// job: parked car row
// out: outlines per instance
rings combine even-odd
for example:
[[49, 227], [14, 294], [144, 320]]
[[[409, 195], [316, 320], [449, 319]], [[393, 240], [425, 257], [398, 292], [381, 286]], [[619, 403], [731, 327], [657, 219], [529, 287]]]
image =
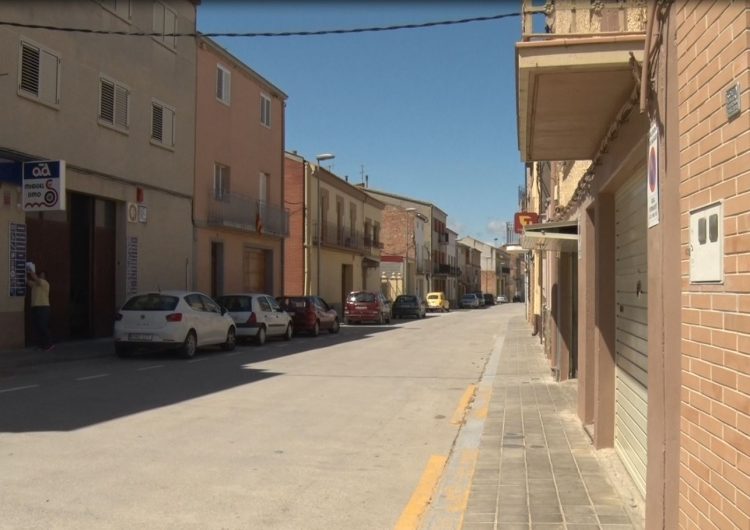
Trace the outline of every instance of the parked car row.
[[[308, 334], [317, 337], [322, 330], [334, 334], [339, 332], [341, 323], [337, 311], [318, 296], [286, 296], [276, 297], [262, 293], [240, 293], [223, 295], [213, 299], [204, 293], [189, 291], [160, 291], [140, 293], [129, 298], [116, 314], [114, 329], [114, 348], [118, 356], [127, 357], [142, 349], [175, 349], [185, 358], [193, 357], [199, 347], [217, 345], [228, 351], [234, 349], [238, 340], [251, 340], [260, 345], [264, 344], [268, 338], [275, 337], [290, 340], [294, 334]], [[354, 291], [347, 296], [344, 308], [344, 322], [348, 324], [370, 322], [381, 324], [390, 323], [391, 318], [425, 318], [427, 311], [449, 311], [449, 302], [442, 292], [428, 293], [426, 301], [417, 295], [399, 295], [392, 304], [380, 292]], [[478, 306], [480, 297], [472, 293], [473, 301], [468, 307]], [[461, 307], [466, 307], [462, 298]]]
[[322, 298], [315, 296], [290, 296], [275, 298], [270, 295], [261, 293], [244, 293], [223, 295], [214, 300], [201, 292], [179, 291], [162, 291], [136, 294], [127, 300], [115, 316], [114, 334], [114, 346], [117, 356], [126, 357], [141, 349], [175, 349], [184, 357], [193, 357], [198, 347], [217, 345], [228, 351], [234, 349], [238, 340], [252, 340], [261, 346], [270, 337], [279, 337], [289, 341], [295, 333], [307, 333], [316, 337], [322, 329], [337, 334], [340, 328], [338, 314]]

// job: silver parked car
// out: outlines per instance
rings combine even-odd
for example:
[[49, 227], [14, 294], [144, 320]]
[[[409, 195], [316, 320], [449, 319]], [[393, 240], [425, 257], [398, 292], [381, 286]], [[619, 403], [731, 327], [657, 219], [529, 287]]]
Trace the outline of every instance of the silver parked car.
[[293, 333], [292, 317], [280, 307], [277, 301], [271, 295], [260, 293], [240, 293], [223, 295], [217, 298], [217, 302], [229, 312], [236, 325], [236, 333], [238, 338], [253, 338], [260, 346], [266, 342], [267, 337], [282, 337], [286, 340], [290, 340]]
[[114, 345], [116, 354], [121, 357], [127, 357], [137, 349], [145, 349], [176, 348], [185, 357], [193, 357], [198, 347], [209, 345], [220, 345], [227, 351], [235, 348], [235, 323], [222, 307], [204, 293], [184, 291], [141, 292], [129, 298], [116, 314], [114, 326]]
[[481, 307], [479, 297], [474, 293], [468, 293], [463, 295], [459, 302], [459, 308], [477, 308]]

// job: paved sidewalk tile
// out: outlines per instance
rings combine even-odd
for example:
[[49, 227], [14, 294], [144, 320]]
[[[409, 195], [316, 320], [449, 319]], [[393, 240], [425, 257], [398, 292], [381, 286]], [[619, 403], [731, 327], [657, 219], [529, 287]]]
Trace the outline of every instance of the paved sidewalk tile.
[[537, 337], [530, 336], [530, 329], [521, 316], [510, 319], [493, 386], [488, 415], [480, 443], [479, 454], [462, 526], [463, 530], [578, 530], [631, 530], [639, 528], [632, 523], [624, 502], [615, 489], [597, 457], [594, 448], [575, 414], [577, 396], [575, 383], [555, 383]]

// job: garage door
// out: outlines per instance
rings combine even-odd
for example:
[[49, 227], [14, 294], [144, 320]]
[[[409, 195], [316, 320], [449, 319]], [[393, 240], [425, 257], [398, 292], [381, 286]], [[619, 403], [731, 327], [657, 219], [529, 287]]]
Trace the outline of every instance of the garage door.
[[616, 340], [616, 373], [615, 448], [638, 488], [645, 495], [647, 452], [647, 390], [648, 380], [647, 363], [648, 359], [647, 326], [647, 248], [646, 181], [644, 168], [615, 194], [615, 228]]
[[245, 247], [243, 250], [243, 286], [244, 292], [251, 292], [264, 293], [271, 292], [267, 289], [266, 280], [266, 253], [264, 250]]

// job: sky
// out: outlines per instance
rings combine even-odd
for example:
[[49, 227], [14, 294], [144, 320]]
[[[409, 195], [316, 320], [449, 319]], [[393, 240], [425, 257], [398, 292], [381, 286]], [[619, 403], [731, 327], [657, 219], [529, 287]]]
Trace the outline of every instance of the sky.
[[[518, 187], [523, 185], [524, 171], [517, 145], [514, 45], [520, 38], [520, 17], [512, 16], [504, 19], [438, 27], [340, 35], [273, 37], [215, 37], [223, 47], [287, 94], [285, 147], [314, 162], [317, 154], [332, 153], [336, 158], [322, 164], [351, 183], [360, 183], [366, 174], [371, 188], [432, 203], [448, 214], [448, 226], [459, 234], [498, 244], [505, 243], [505, 224], [518, 209]], [[320, 2], [203, 0], [198, 8], [198, 30], [204, 33], [310, 31], [425, 23], [519, 12], [521, 1], [334, 1]]]

